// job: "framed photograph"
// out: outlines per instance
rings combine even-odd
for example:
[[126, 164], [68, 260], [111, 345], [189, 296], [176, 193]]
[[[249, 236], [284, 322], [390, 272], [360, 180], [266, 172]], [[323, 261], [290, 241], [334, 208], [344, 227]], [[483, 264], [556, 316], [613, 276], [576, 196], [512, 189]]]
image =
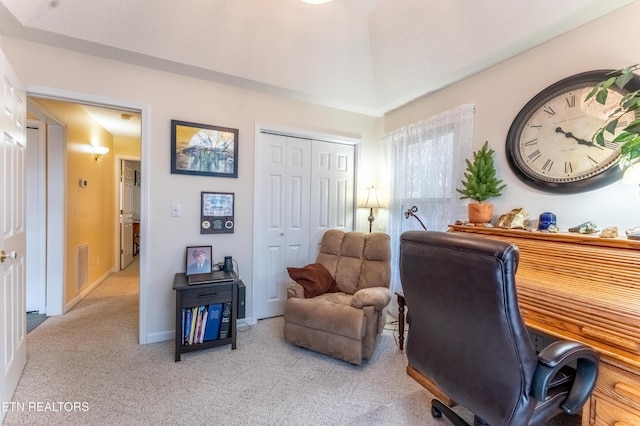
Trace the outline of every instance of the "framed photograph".
[[218, 192], [201, 192], [201, 234], [234, 233], [234, 193]]
[[212, 246], [188, 246], [186, 252], [186, 276], [197, 274], [210, 273], [212, 272]]
[[171, 120], [171, 173], [237, 178], [238, 172], [237, 166], [238, 156], [238, 129], [228, 128], [210, 125]]

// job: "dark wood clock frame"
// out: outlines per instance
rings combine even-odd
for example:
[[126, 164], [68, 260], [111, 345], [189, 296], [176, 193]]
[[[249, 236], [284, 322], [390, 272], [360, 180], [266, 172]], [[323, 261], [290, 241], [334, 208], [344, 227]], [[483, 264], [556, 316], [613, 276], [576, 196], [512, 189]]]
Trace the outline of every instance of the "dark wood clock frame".
[[[563, 194], [584, 192], [611, 184], [622, 177], [622, 170], [616, 164], [605, 170], [583, 179], [567, 182], [552, 182], [536, 178], [527, 172], [521, 164], [516, 159], [517, 144], [529, 118], [537, 111], [544, 106], [545, 102], [550, 100], [581, 85], [588, 86], [593, 86], [609, 77], [614, 70], [595, 70], [574, 75], [561, 80], [549, 86], [536, 95], [523, 107], [514, 120], [509, 130], [506, 141], [506, 155], [510, 168], [520, 180], [530, 186], [543, 191]], [[636, 76], [620, 91], [624, 93], [640, 89], [640, 77]]]

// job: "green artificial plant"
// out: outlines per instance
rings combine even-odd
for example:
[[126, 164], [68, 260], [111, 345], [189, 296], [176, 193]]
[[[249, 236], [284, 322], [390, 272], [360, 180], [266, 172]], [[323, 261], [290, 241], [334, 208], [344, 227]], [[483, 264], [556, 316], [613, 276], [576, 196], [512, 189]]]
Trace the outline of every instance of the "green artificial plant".
[[[632, 90], [621, 98], [618, 106], [608, 118], [604, 126], [594, 134], [593, 141], [601, 146], [605, 146], [605, 140], [608, 134], [614, 137], [612, 142], [621, 143], [621, 156], [619, 164], [621, 168], [628, 167], [635, 159], [640, 157], [640, 90]], [[632, 66], [613, 72], [609, 78], [597, 84], [587, 96], [585, 101], [593, 97], [599, 103], [605, 106], [609, 92], [612, 86], [622, 89], [634, 80], [634, 89], [639, 88], [637, 76], [633, 73], [640, 68], [640, 63]], [[615, 136], [616, 130], [624, 123], [624, 126], [619, 134]], [[628, 113], [633, 114], [629, 120]]]
[[455, 189], [462, 195], [459, 199], [465, 199], [470, 198], [480, 203], [492, 197], [498, 197], [506, 186], [501, 180], [497, 179], [496, 174], [493, 157], [494, 151], [488, 147], [488, 140], [480, 150], [473, 153], [473, 163], [466, 158], [467, 170], [464, 174], [465, 179], [462, 181], [463, 189]]

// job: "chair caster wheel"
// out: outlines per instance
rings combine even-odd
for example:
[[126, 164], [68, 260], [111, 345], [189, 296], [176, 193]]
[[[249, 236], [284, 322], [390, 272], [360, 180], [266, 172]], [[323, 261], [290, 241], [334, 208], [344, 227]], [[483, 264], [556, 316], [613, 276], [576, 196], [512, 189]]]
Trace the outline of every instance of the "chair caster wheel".
[[431, 408], [431, 413], [434, 419], [435, 418], [441, 418], [442, 416], [442, 412], [435, 407], [433, 405]]

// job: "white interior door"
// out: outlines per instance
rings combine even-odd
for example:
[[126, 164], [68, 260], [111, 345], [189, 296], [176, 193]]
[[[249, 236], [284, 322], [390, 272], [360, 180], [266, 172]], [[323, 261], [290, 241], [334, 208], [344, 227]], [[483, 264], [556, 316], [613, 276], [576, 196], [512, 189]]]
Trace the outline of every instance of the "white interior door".
[[[26, 339], [25, 262], [26, 239], [25, 226], [25, 174], [26, 134], [25, 127], [26, 105], [26, 95], [1, 51], [0, 53], [0, 77], [3, 92], [0, 96], [0, 175], [2, 179], [0, 186], [0, 226], [2, 230], [0, 249], [9, 255], [7, 259], [0, 256], [0, 271], [0, 367], [0, 404], [10, 401], [26, 362]], [[0, 410], [0, 423], [4, 417], [4, 410]]]
[[120, 225], [120, 269], [126, 268], [133, 260], [133, 199], [134, 169], [123, 160], [121, 170]]
[[312, 146], [311, 189], [312, 196], [310, 214], [310, 258], [315, 259], [319, 249], [319, 245], [323, 235], [328, 229], [340, 229], [346, 232], [354, 229], [354, 194], [355, 162], [355, 146], [351, 145], [314, 140]]
[[308, 214], [309, 198], [311, 145], [309, 140], [269, 134], [261, 134], [260, 143], [260, 154], [255, 158], [261, 158], [258, 194], [257, 200], [260, 208], [257, 221], [258, 235], [257, 233], [256, 267], [254, 271], [253, 284], [255, 288], [256, 302], [254, 310], [257, 319], [282, 315], [286, 291], [286, 285], [289, 281], [286, 266], [302, 266], [308, 263], [309, 241], [309, 218]]

